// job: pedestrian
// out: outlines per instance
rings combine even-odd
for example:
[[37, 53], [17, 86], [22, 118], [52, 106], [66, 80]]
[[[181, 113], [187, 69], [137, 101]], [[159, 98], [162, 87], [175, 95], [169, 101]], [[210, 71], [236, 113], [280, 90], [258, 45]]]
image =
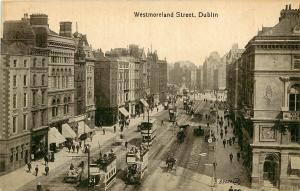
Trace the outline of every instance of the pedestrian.
[[233, 155], [231, 152], [229, 156], [230, 157], [230, 161], [232, 164]]
[[224, 148], [225, 148], [226, 142], [225, 138], [223, 141]]
[[225, 128], [225, 136], [227, 136], [227, 130]]
[[161, 126], [163, 126], [163, 119], [161, 122]]
[[227, 126], [225, 125], [224, 129], [225, 127], [225, 130], [227, 130]]
[[39, 171], [38, 165], [36, 165], [35, 170], [35, 175], [37, 176], [38, 175], [38, 171]]
[[48, 176], [49, 172], [49, 167], [50, 166], [46, 165], [45, 170], [45, 175]]
[[233, 144], [235, 144], [235, 136], [233, 136], [232, 139]]
[[116, 126], [114, 125], [113, 129], [114, 127], [114, 133], [116, 133]]
[[228, 191], [234, 191], [231, 185], [230, 188]]
[[103, 135], [105, 135], [105, 129], [103, 127]]
[[79, 144], [80, 149], [82, 147], [82, 143], [80, 139]]
[[157, 113], [158, 111], [158, 106], [157, 108]]
[[229, 145], [232, 146], [232, 141], [230, 137], [229, 141]]
[[237, 152], [237, 161], [241, 160], [240, 159], [240, 152]]
[[76, 147], [77, 154], [78, 154], [80, 146], [77, 144]]
[[126, 150], [128, 146], [128, 142], [126, 141], [125, 141], [125, 146]]
[[29, 162], [27, 163], [28, 171], [29, 172], [31, 172], [31, 162]]
[[223, 132], [221, 130], [220, 136], [222, 140], [223, 138]]
[[69, 152], [70, 154], [71, 147], [70, 143], [69, 142], [67, 147]]
[[73, 143], [72, 146], [73, 154], [75, 151], [75, 145]]
[[47, 154], [45, 154], [44, 159], [45, 165], [49, 164], [48, 163], [48, 159]]

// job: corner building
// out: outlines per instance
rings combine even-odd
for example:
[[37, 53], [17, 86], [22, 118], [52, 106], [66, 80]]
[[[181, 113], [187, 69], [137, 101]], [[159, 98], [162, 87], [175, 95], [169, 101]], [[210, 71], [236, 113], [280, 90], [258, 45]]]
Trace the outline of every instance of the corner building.
[[300, 189], [300, 13], [299, 9], [291, 9], [290, 5], [280, 12], [280, 16], [278, 24], [273, 27], [263, 27], [261, 31], [249, 41], [241, 58], [244, 75], [242, 84], [243, 90], [241, 96], [243, 99], [243, 107], [241, 110], [246, 121], [250, 119], [253, 124], [253, 141], [251, 145], [253, 154], [252, 165], [252, 188], [265, 188], [274, 187], [284, 191], [292, 191]]

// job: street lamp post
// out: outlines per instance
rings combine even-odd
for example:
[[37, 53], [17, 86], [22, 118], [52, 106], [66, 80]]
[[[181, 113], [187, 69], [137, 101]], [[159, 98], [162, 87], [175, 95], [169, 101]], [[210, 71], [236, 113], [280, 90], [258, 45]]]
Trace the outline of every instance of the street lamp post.
[[149, 109], [147, 110], [148, 112], [148, 126], [147, 124], [148, 128], [147, 126], [148, 132], [148, 141], [147, 139], [148, 143], [148, 147], [149, 147], [150, 139], [150, 123], [149, 125], [150, 122]]

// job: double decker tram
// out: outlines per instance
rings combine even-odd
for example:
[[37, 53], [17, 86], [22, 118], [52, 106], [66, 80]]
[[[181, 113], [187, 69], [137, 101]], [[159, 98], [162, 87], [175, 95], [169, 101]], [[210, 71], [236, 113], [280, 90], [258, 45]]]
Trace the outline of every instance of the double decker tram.
[[140, 125], [140, 129], [142, 137], [142, 141], [143, 145], [152, 145], [153, 141], [156, 137], [157, 133], [157, 127], [155, 123], [157, 121], [153, 119], [150, 119], [149, 122], [147, 121], [142, 122]]

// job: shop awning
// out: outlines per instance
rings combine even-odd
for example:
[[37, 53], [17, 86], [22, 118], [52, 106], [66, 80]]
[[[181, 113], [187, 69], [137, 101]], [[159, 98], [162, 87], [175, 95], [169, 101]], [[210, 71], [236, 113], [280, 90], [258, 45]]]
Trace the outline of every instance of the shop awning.
[[68, 138], [76, 138], [76, 134], [73, 130], [69, 125], [70, 124], [65, 123], [67, 124], [63, 124], [62, 127], [62, 133], [63, 137]]
[[79, 121], [78, 124], [78, 137], [81, 137], [79, 136], [85, 133], [89, 133], [92, 132], [92, 131], [88, 125], [83, 121]]
[[129, 116], [129, 112], [123, 107], [122, 107], [120, 109], [119, 107], [119, 111], [126, 117]]
[[145, 99], [140, 99], [140, 100], [145, 107], [149, 107], [149, 105]]
[[49, 129], [48, 134], [48, 142], [49, 144], [54, 143], [57, 145], [58, 145], [66, 141], [66, 140], [59, 132], [55, 127], [53, 127]]
[[300, 170], [300, 156], [298, 157], [294, 156], [296, 157], [291, 157], [291, 169], [298, 170]]

